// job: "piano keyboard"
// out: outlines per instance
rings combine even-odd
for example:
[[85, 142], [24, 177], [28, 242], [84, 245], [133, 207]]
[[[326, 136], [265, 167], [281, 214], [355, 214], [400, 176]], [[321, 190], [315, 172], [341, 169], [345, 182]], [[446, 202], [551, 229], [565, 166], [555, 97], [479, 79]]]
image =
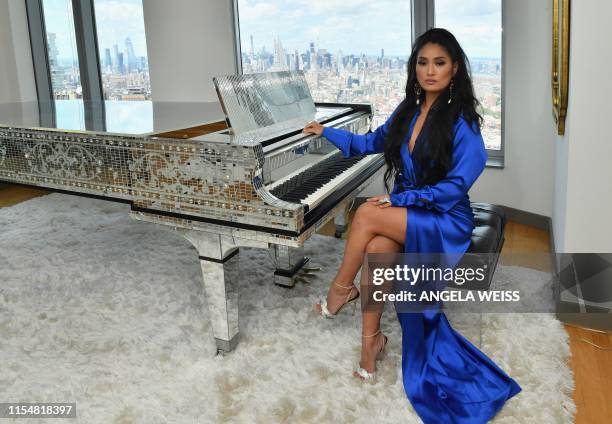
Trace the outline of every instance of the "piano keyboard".
[[345, 158], [341, 156], [340, 152], [335, 152], [307, 169], [298, 170], [286, 178], [271, 185], [268, 190], [276, 197], [290, 203], [301, 203], [307, 206], [306, 211], [313, 209], [325, 199], [337, 188], [342, 186], [363, 170], [368, 168], [372, 163], [378, 160], [378, 155], [356, 156]]
[[[311, 155], [310, 157], [306, 157], [300, 158], [307, 161], [305, 166], [301, 166], [294, 171], [273, 182], [266, 186], [266, 189], [270, 192], [287, 182], [291, 179], [297, 176], [306, 172], [307, 170], [321, 162], [331, 157], [339, 157], [340, 155], [339, 151], [336, 148], [324, 155], [317, 156]], [[316, 160], [311, 158], [316, 157]]]

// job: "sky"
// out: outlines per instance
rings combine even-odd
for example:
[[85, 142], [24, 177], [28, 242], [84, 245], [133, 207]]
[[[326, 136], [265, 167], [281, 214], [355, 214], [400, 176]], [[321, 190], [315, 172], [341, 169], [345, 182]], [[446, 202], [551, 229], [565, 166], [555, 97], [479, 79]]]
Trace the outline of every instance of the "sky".
[[[365, 54], [378, 56], [384, 47], [386, 56], [409, 56], [411, 42], [410, 1], [406, 0], [238, 0], [242, 51], [248, 53], [250, 49], [250, 35], [254, 36], [254, 47], [258, 52], [264, 44], [269, 52], [273, 51], [274, 37], [279, 36], [286, 51], [292, 52], [297, 48], [300, 53], [306, 51], [310, 42], [314, 40], [316, 48], [325, 48], [332, 53], [342, 50], [343, 54]], [[470, 57], [501, 57], [501, 0], [436, 0], [436, 26], [446, 28], [455, 34], [464, 49]]]
[[[142, 5], [142, 0], [94, 0], [94, 5], [96, 17], [96, 25], [98, 32], [98, 42], [102, 58], [106, 47], [112, 50], [114, 44], [118, 45], [120, 53], [125, 50], [125, 38], [130, 37], [133, 44], [136, 56], [147, 56]], [[77, 58], [76, 46], [74, 39], [74, 29], [71, 4], [71, 0], [43, 0], [46, 31], [56, 33], [56, 42], [61, 58]]]
[[[248, 53], [252, 34], [256, 51], [265, 45], [268, 51], [273, 51], [275, 37], [279, 35], [286, 51], [293, 52], [296, 47], [301, 54], [307, 49], [312, 40], [317, 48], [325, 48], [334, 55], [339, 49], [345, 54], [364, 54], [378, 56], [384, 47], [386, 56], [405, 56], [409, 54], [411, 41], [410, 0], [238, 0], [242, 51]], [[501, 0], [436, 0], [436, 25], [453, 31], [469, 57], [501, 57]], [[131, 38], [137, 56], [146, 56], [146, 44], [141, 0], [94, 0], [100, 54], [104, 56], [104, 49], [118, 44], [120, 51], [124, 50], [126, 36]], [[43, 0], [46, 30], [57, 34], [57, 46], [62, 58], [77, 57], [70, 0]]]

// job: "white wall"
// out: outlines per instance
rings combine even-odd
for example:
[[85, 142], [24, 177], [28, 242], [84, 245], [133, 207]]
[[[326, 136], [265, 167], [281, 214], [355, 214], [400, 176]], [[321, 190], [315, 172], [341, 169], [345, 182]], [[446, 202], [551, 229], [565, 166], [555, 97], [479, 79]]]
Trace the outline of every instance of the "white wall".
[[506, 0], [504, 4], [505, 70], [505, 169], [487, 168], [469, 193], [473, 200], [494, 203], [546, 216], [552, 216], [552, 204], [554, 173], [554, 123], [552, 111], [550, 75], [551, 71], [551, 53], [552, 0]]
[[0, 103], [23, 102], [31, 102], [36, 101], [36, 91], [26, 13], [25, 2], [20, 0], [0, 0]]
[[153, 101], [166, 102], [216, 102], [217, 98], [212, 81], [213, 76], [224, 74], [236, 73], [235, 59], [236, 55], [233, 41], [232, 2], [228, 0], [182, 0], [178, 2], [163, 0], [144, 0], [143, 7]]
[[0, 89], [0, 102], [13, 102], [17, 96], [15, 88], [18, 86], [15, 83], [17, 79], [16, 74], [16, 69], [14, 61], [14, 50], [11, 30], [9, 9], [7, 0], [0, 0]]
[[570, 47], [569, 100], [565, 135], [556, 138], [556, 171], [553, 221], [556, 249], [560, 252], [612, 252], [612, 165], [612, 137], [610, 131], [610, 106], [612, 102], [612, 81], [609, 76], [612, 68], [612, 52], [609, 45], [612, 38], [612, 27], [609, 22], [612, 15], [612, 2], [602, 2], [598, 0], [583, 0], [573, 3], [571, 13]]
[[0, 0], [0, 122], [27, 125], [39, 125], [38, 115], [37, 98], [25, 4], [22, 0]]

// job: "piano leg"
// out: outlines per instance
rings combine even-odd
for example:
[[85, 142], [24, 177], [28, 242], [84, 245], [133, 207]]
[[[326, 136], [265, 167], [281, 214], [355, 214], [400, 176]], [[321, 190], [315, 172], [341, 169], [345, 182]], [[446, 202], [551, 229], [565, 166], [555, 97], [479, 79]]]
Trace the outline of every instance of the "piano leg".
[[199, 231], [179, 230], [181, 234], [195, 246], [198, 251], [203, 277], [203, 281], [214, 335], [218, 352], [229, 352], [237, 345], [239, 329], [238, 324], [238, 301], [237, 284], [239, 276], [238, 262], [239, 258], [239, 250], [231, 237]]
[[220, 261], [204, 259], [201, 255], [200, 260], [203, 276], [203, 281], [214, 335], [218, 351], [229, 352], [237, 345], [239, 329], [238, 324], [238, 297], [236, 285], [239, 274], [238, 265], [238, 248]]
[[292, 288], [295, 285], [298, 275], [303, 266], [309, 262], [309, 258], [304, 256], [304, 250], [303, 246], [297, 247], [291, 247], [272, 244], [269, 248], [270, 251], [275, 263], [276, 269], [274, 273], [274, 283], [280, 286]]

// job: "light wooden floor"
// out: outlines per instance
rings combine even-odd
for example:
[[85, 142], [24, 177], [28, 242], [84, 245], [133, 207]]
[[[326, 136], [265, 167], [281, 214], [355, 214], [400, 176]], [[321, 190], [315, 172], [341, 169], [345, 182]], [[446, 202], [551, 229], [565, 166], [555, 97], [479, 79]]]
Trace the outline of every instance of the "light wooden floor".
[[[595, 424], [612, 423], [612, 332], [606, 333], [582, 328], [566, 324], [565, 328], [570, 337], [570, 345], [571, 353], [570, 364], [574, 374], [575, 388], [573, 397], [577, 407], [576, 424]], [[523, 265], [545, 271], [550, 271], [552, 265], [550, 255], [549, 232], [512, 222], [508, 222], [506, 229], [506, 241], [502, 254], [502, 263], [504, 254], [508, 253], [519, 254]], [[533, 254], [533, 258], [529, 260], [529, 253]]]
[[[577, 407], [576, 424], [595, 424], [612, 423], [612, 333], [606, 333], [565, 325], [566, 330], [570, 337], [571, 358], [570, 365], [574, 373], [575, 383], [574, 400]], [[506, 227], [506, 240], [500, 259], [501, 263], [510, 264], [520, 261], [522, 265], [549, 272], [551, 266], [550, 259], [549, 233], [543, 230], [509, 221]], [[7, 207], [47, 193], [47, 191], [11, 186], [6, 188], [0, 188], [0, 207]], [[334, 222], [330, 222], [319, 231], [322, 235], [334, 235]], [[353, 214], [349, 215], [349, 229]]]
[[8, 186], [0, 189], [0, 208], [5, 207], [11, 206], [33, 198], [47, 194], [48, 192], [44, 190], [15, 186]]

